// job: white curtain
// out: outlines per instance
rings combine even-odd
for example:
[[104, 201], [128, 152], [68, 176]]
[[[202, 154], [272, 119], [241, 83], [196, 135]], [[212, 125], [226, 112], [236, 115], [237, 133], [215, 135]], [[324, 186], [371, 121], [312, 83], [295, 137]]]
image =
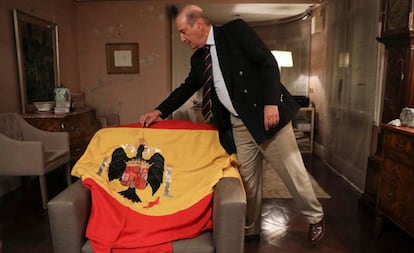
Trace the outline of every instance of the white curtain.
[[376, 41], [379, 10], [379, 1], [375, 0], [356, 1], [352, 0], [328, 1], [326, 14], [327, 18], [326, 26], [328, 41], [326, 83], [325, 87], [326, 119], [321, 119], [320, 124], [324, 124], [323, 142], [324, 152], [324, 159], [341, 175], [349, 182], [362, 191], [364, 187], [367, 162], [370, 149], [371, 133], [374, 120], [377, 86], [381, 85], [377, 79], [378, 49], [378, 42]]

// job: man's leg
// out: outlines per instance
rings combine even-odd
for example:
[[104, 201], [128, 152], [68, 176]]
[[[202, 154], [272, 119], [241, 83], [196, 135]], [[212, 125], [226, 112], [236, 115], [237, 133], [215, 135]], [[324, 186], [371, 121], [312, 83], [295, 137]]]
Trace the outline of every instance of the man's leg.
[[303, 160], [296, 141], [291, 123], [290, 123], [283, 128], [272, 138], [261, 145], [260, 146], [265, 158], [280, 177], [285, 184], [302, 213], [306, 217], [310, 224], [315, 224], [322, 220], [323, 216], [323, 209], [315, 194], [307, 171], [304, 165]]
[[246, 236], [259, 235], [261, 228], [261, 216], [262, 194], [262, 184], [263, 180], [262, 175], [262, 169], [263, 157], [259, 150], [258, 146], [243, 123], [239, 118], [232, 116], [233, 135], [237, 149], [237, 156], [240, 164], [239, 171], [243, 181], [246, 192], [247, 198], [246, 230], [245, 233]]

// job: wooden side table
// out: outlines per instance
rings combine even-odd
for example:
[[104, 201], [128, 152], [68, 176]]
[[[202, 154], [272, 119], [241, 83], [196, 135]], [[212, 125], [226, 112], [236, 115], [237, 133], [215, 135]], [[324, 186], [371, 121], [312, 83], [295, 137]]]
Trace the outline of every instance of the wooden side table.
[[74, 112], [58, 114], [52, 112], [40, 113], [37, 112], [33, 113], [23, 114], [23, 116], [28, 123], [42, 130], [54, 132], [64, 131], [69, 132], [71, 156], [72, 162], [76, 162], [81, 157], [94, 134], [100, 127], [95, 114], [95, 110], [90, 107], [84, 107], [80, 108], [76, 108]]

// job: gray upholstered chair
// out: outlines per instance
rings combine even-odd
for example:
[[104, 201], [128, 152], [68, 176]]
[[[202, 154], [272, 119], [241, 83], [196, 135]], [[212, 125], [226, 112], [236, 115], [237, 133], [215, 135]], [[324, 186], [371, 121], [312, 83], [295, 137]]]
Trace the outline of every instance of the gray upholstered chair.
[[[220, 253], [239, 253], [243, 252], [244, 246], [244, 236], [246, 203], [243, 191], [237, 178], [222, 178], [215, 187], [213, 205], [213, 218], [214, 230], [205, 232], [197, 237], [173, 242], [173, 249], [175, 253], [211, 253], [215, 252]], [[80, 253], [93, 252], [89, 243], [84, 236], [91, 205], [90, 193], [88, 189], [83, 186], [80, 179], [54, 198], [48, 204], [48, 210], [54, 253]]]
[[16, 113], [0, 113], [0, 176], [38, 176], [40, 185], [43, 208], [46, 209], [48, 199], [45, 175], [61, 166], [66, 166], [66, 178], [68, 185], [71, 183], [70, 168], [70, 150], [68, 133], [64, 132], [49, 132], [38, 129], [34, 127], [25, 121], [22, 116]]
[[96, 116], [100, 123], [102, 128], [103, 127], [116, 126], [120, 124], [119, 114], [118, 113], [104, 112], [96, 112]]

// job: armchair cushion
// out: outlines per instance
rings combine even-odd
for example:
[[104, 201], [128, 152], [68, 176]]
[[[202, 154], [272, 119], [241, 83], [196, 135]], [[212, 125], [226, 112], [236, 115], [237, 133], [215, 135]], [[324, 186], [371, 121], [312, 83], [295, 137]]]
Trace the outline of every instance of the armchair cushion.
[[[169, 252], [172, 248], [171, 242], [179, 240], [197, 237], [205, 231], [212, 228], [211, 217], [213, 213], [211, 203], [215, 186], [222, 177], [235, 177], [240, 187], [241, 183], [237, 170], [234, 166], [236, 162], [234, 155], [228, 155], [220, 145], [216, 130], [173, 129], [123, 128], [109, 128], [100, 130], [91, 141], [86, 151], [72, 171], [72, 175], [82, 178], [84, 185], [92, 192], [92, 208], [86, 235], [90, 240], [94, 252], [105, 252], [111, 249], [157, 249], [157, 251]], [[197, 239], [206, 238], [208, 246], [208, 236], [204, 235]]]

